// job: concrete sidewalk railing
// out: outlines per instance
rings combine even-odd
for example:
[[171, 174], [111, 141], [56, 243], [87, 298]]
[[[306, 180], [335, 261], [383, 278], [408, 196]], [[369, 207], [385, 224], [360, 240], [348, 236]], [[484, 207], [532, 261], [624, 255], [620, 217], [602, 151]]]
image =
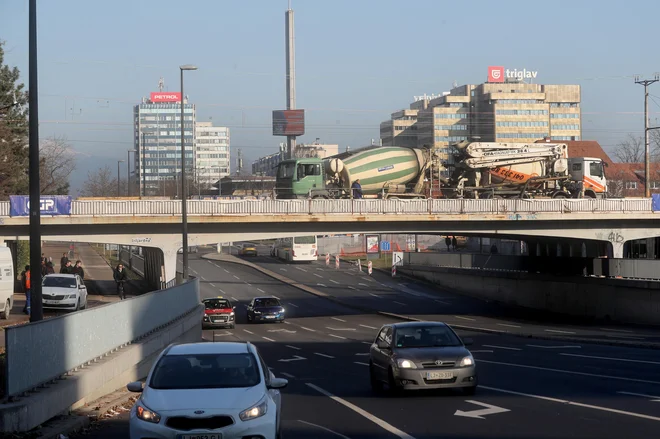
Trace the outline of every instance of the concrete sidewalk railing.
[[34, 323], [6, 328], [6, 391], [9, 401], [0, 406], [0, 429], [5, 432], [26, 431], [84, 401], [88, 401], [122, 387], [126, 378], [137, 378], [148, 369], [149, 360], [170, 343], [181, 339], [195, 341], [201, 341], [201, 315], [203, 311], [199, 293], [199, 280], [193, 279], [187, 283], [118, 302]]

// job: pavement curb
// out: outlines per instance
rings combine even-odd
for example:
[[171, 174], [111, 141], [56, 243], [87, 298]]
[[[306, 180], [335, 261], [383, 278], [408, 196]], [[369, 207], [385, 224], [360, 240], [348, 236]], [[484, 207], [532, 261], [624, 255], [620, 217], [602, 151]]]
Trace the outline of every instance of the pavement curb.
[[35, 437], [38, 439], [59, 439], [60, 435], [68, 435], [85, 429], [89, 427], [92, 421], [88, 417], [80, 415], [74, 415], [72, 416], [68, 416], [52, 421], [52, 425], [45, 426], [40, 431], [40, 435]]
[[[246, 266], [254, 269], [276, 280], [283, 282], [310, 294], [326, 299], [330, 301], [355, 310], [371, 314], [376, 314], [405, 321], [421, 321], [421, 319], [404, 315], [375, 310], [371, 308], [361, 307], [345, 302], [333, 296], [321, 292], [305, 285], [261, 267], [253, 263], [237, 258], [232, 255], [219, 255], [219, 258], [212, 258], [213, 254], [206, 254], [201, 257], [207, 260], [213, 260]], [[562, 341], [578, 343], [585, 343], [621, 347], [652, 349], [660, 349], [660, 343], [629, 342], [625, 341], [597, 339], [588, 339], [576, 337], [544, 335], [508, 331], [474, 327], [463, 325], [450, 324], [452, 328], [469, 331], [487, 333], [505, 336], [513, 336], [521, 338], [527, 338], [552, 341]]]

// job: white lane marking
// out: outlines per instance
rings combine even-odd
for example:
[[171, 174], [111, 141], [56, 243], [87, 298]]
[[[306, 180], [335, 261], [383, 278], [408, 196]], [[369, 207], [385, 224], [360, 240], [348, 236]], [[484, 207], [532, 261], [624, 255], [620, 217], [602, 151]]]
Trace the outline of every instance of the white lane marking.
[[493, 350], [470, 350], [471, 353], [493, 353]]
[[216, 287], [216, 285], [212, 283], [209, 283], [210, 286], [214, 288]]
[[656, 417], [642, 414], [614, 409], [605, 407], [586, 404], [538, 395], [524, 393], [485, 386], [479, 386], [481, 388], [498, 392], [533, 398], [553, 402], [597, 410], [640, 418], [656, 421], [660, 421], [660, 417]]
[[380, 298], [380, 296], [372, 293], [368, 293], [372, 296], [378, 298]]
[[298, 420], [298, 422], [318, 428], [327, 432], [335, 435], [343, 439], [351, 439], [339, 433], [322, 426], [305, 421], [301, 420]]
[[234, 301], [238, 301], [238, 299], [232, 296], [233, 297], [229, 297]]
[[367, 287], [370, 286], [364, 283], [358, 283], [359, 286], [363, 286]]
[[348, 338], [332, 334], [328, 334], [329, 336], [334, 337], [340, 339], [346, 340]]
[[660, 385], [660, 382], [656, 381], [614, 376], [597, 374], [559, 369], [548, 368], [536, 366], [517, 364], [500, 362], [489, 360], [477, 360], [481, 362], [513, 367], [541, 370], [560, 373], [583, 376], [616, 380], [653, 384]]
[[354, 328], [342, 328], [326, 327], [326, 329], [328, 329], [332, 331], [356, 331], [356, 329]]
[[246, 281], [245, 284], [248, 284], [246, 285], [251, 286], [251, 284], [250, 283]]
[[326, 285], [319, 283], [317, 283], [317, 286], [324, 287], [325, 289]]
[[483, 345], [483, 347], [487, 347], [499, 349], [512, 350], [516, 351], [520, 351], [523, 349], [517, 348], [509, 347], [493, 345]]
[[304, 383], [309, 387], [339, 403], [359, 414], [387, 431], [397, 436], [402, 439], [415, 439], [414, 437], [398, 429], [390, 424], [355, 405], [341, 398], [336, 396], [321, 388], [311, 383]]
[[233, 277], [240, 280], [240, 278], [238, 276], [234, 275], [233, 276]]
[[638, 340], [643, 340], [647, 337], [639, 336], [628, 335], [618, 334], [619, 335], [613, 334], [605, 334], [606, 337], [615, 338], [631, 339]]
[[500, 407], [472, 400], [466, 400], [465, 402], [478, 405], [487, 408], [478, 410], [466, 411], [458, 410], [453, 414], [456, 416], [475, 418], [480, 419], [484, 419], [483, 416], [507, 412], [511, 410]]
[[197, 271], [193, 270], [195, 269], [190, 269], [192, 270], [190, 271], [196, 274], [197, 274]]
[[395, 301], [393, 301], [393, 303], [403, 306], [407, 306], [406, 304], [401, 302]]
[[208, 280], [202, 276], [199, 278], [203, 281], [204, 281]]
[[360, 327], [369, 328], [367, 329], [377, 330], [378, 328], [371, 326], [360, 324], [359, 325]]
[[227, 332], [225, 333], [220, 334], [214, 333], [214, 337], [220, 337], [232, 335], [232, 333]]
[[288, 271], [284, 268], [280, 268], [281, 271], [286, 271], [284, 272]]
[[365, 366], [369, 366], [369, 364], [368, 363], [360, 362], [353, 362], [356, 364]]
[[324, 277], [316, 273], [312, 273], [314, 274], [314, 276], [321, 278], [322, 278]]
[[454, 317], [459, 319], [471, 321], [475, 321], [475, 319], [465, 317], [461, 316], [454, 316]]
[[324, 269], [319, 267], [317, 267], [316, 270], [323, 271], [324, 271]]
[[265, 291], [259, 288], [257, 288], [258, 291], [265, 294]]
[[308, 271], [306, 270], [305, 269], [300, 267], [297, 267], [295, 268], [301, 271], [306, 272]]
[[371, 354], [369, 353], [357, 353], [354, 355], [359, 356], [368, 356]]
[[371, 346], [373, 343], [372, 342], [368, 342], [364, 341], [361, 343], [366, 344]]
[[223, 269], [226, 273], [230, 273], [228, 270], [224, 269]]
[[271, 342], [275, 342], [275, 340], [269, 338], [264, 336], [261, 337], [266, 340]]
[[295, 378], [295, 376], [291, 374], [284, 372], [282, 372], [279, 374], [288, 378], [293, 378], [291, 379]]
[[211, 263], [214, 265], [218, 268], [223, 268], [221, 266], [215, 263]]
[[331, 317], [331, 319], [342, 322], [346, 323], [345, 322], [347, 321], [336, 317]]
[[252, 332], [246, 329], [243, 329], [244, 332], [254, 335], [254, 332]]
[[561, 353], [558, 355], [567, 356], [585, 358], [604, 360], [618, 361], [636, 363], [660, 365], [660, 362], [651, 361], [645, 360], [640, 360], [628, 359], [608, 357], [594, 356], [574, 354], [565, 353]]
[[521, 326], [517, 325], [509, 324], [497, 323], [497, 325], [507, 327], [517, 328], [521, 328]]
[[435, 299], [434, 301], [438, 303], [444, 304], [445, 305], [449, 305], [449, 303], [441, 300]]
[[319, 353], [315, 352], [314, 354], [318, 356], [321, 356], [327, 358], [334, 359], [335, 357], [321, 353]]
[[332, 279], [329, 280], [329, 281], [335, 283], [333, 284], [338, 284], [340, 283]]
[[575, 345], [554, 346], [542, 345], [536, 345], [528, 344], [525, 346], [531, 347], [549, 349], [555, 349], [574, 348], [581, 348], [581, 346]]
[[316, 330], [302, 326], [299, 326], [303, 329], [311, 332], [316, 332]]
[[296, 355], [293, 356], [295, 357], [288, 359], [283, 359], [277, 360], [280, 362], [289, 362], [307, 360], [305, 359], [307, 358]]
[[547, 332], [557, 333], [566, 334], [577, 334], [574, 332], [558, 330], [545, 329], [544, 331]]
[[633, 333], [635, 332], [631, 330], [615, 329], [603, 328], [599, 328], [600, 330], [607, 331], [616, 332], [629, 333]]
[[293, 306], [295, 308], [299, 308], [299, 306], [295, 304], [289, 302], [288, 305]]
[[273, 295], [272, 297], [278, 300], [280, 300], [280, 298], [276, 296]]
[[619, 391], [618, 394], [622, 394], [636, 396], [648, 398], [650, 398], [654, 401], [652, 402], [656, 402], [660, 401], [660, 396], [654, 396], [652, 395], [635, 393], [631, 392]]
[[291, 349], [297, 350], [301, 350], [301, 348], [294, 346], [289, 345], [285, 345], [285, 347], [287, 347]]
[[348, 286], [348, 288], [352, 290], [356, 290], [356, 288], [351, 286]]
[[218, 291], [224, 295], [226, 295], [226, 294], [223, 290], [219, 288]]

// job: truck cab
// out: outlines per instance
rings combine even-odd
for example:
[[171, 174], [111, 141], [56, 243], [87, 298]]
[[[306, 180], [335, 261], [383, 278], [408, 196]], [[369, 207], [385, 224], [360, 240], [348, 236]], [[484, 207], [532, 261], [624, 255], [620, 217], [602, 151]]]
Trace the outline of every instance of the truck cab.
[[277, 199], [303, 199], [307, 198], [312, 194], [321, 194], [325, 192], [324, 181], [324, 172], [321, 159], [317, 158], [306, 158], [302, 159], [296, 159], [284, 160], [278, 164], [276, 179], [276, 191]]
[[607, 164], [600, 159], [587, 157], [568, 158], [569, 173], [572, 181], [578, 183], [582, 183], [585, 198], [602, 198], [607, 192], [607, 182], [604, 169]]

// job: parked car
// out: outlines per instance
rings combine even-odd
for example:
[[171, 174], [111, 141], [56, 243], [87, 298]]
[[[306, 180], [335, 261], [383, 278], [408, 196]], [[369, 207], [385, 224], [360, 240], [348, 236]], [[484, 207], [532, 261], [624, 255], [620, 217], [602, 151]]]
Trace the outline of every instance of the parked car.
[[77, 311], [86, 308], [88, 295], [86, 287], [80, 276], [73, 274], [47, 274], [42, 281], [43, 309], [63, 309]]
[[205, 312], [202, 321], [203, 328], [208, 327], [227, 327], [231, 329], [235, 329], [235, 306], [227, 299], [221, 296], [214, 298], [205, 299], [201, 302], [205, 305]]
[[383, 325], [370, 349], [369, 371], [372, 388], [376, 391], [381, 391], [385, 383], [390, 391], [450, 388], [458, 388], [469, 394], [474, 394], [478, 385], [476, 365], [473, 356], [465, 346], [473, 343], [468, 339], [462, 341], [449, 325], [441, 322], [404, 322]]
[[140, 381], [127, 384], [128, 391], [142, 393], [130, 412], [129, 423], [130, 438], [246, 438], [281, 439], [281, 417], [282, 403], [280, 390], [288, 385], [288, 380], [275, 377], [253, 344], [233, 342], [215, 343], [203, 342], [171, 345], [160, 354], [148, 375], [144, 386]]
[[242, 246], [242, 247], [239, 251], [239, 255], [244, 256], [258, 256], [258, 254], [256, 246], [251, 244], [246, 244]]

